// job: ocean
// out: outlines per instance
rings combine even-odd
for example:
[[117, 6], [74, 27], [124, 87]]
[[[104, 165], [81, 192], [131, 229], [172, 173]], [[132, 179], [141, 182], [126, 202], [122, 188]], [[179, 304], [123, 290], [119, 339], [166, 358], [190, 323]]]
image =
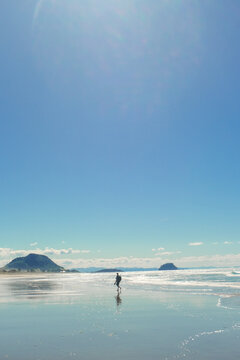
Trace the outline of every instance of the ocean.
[[239, 344], [240, 334], [240, 268], [220, 268], [216, 269], [195, 269], [171, 271], [156, 271], [126, 272], [122, 273], [122, 290], [119, 294], [114, 285], [115, 273], [78, 273], [7, 275], [0, 275], [0, 314], [1, 318], [0, 337], [0, 359], [19, 360], [79, 359], [84, 360], [111, 359], [142, 360], [146, 359], [171, 360], [182, 359], [193, 360], [214, 360], [237, 359], [240, 354]]

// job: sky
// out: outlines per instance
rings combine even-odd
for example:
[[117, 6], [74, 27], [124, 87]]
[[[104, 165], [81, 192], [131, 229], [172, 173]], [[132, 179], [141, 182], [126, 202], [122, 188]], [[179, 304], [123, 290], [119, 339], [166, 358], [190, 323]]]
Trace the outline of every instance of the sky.
[[166, 262], [173, 262], [178, 266], [240, 265], [240, 144], [239, 140], [240, 46], [240, 2], [236, 0], [100, 0], [2, 0], [0, 6], [0, 73], [0, 266], [15, 258], [32, 252], [44, 254], [67, 268], [95, 266], [110, 267], [121, 266], [157, 267]]

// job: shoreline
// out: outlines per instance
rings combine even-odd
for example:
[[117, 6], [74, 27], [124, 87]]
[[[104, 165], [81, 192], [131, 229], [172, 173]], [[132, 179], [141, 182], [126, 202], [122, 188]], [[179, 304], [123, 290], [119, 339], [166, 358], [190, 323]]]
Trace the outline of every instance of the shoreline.
[[235, 309], [224, 306], [231, 304], [232, 299], [224, 298], [224, 303], [219, 306], [218, 301], [220, 294], [203, 293], [199, 294], [186, 292], [158, 290], [147, 285], [132, 286], [130, 281], [139, 281], [132, 274], [124, 275], [122, 290], [119, 294], [113, 284], [113, 276], [108, 274], [71, 274], [27, 273], [0, 277], [0, 306], [1, 322], [0, 337], [1, 341], [0, 358], [5, 358], [23, 360], [31, 360], [35, 358], [42, 360], [54, 359], [63, 360], [73, 357], [78, 360], [111, 360], [113, 355], [116, 360], [145, 360], [149, 358], [153, 360], [203, 360], [226, 360], [235, 360], [239, 345], [240, 323], [238, 299], [234, 299]]

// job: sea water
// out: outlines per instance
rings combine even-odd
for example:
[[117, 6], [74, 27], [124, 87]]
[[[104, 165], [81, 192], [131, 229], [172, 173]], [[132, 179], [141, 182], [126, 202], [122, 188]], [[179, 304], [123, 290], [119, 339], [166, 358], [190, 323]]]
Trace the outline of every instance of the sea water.
[[240, 354], [239, 348], [240, 330], [240, 271], [236, 269], [194, 269], [190, 270], [135, 272], [122, 273], [122, 290], [119, 294], [113, 284], [115, 274], [108, 273], [84, 274], [66, 273], [60, 274], [6, 275], [0, 276], [0, 359], [24, 360], [75, 359], [91, 360], [104, 359], [124, 359], [131, 360], [156, 359], [165, 360], [186, 359], [190, 360], [237, 359]]

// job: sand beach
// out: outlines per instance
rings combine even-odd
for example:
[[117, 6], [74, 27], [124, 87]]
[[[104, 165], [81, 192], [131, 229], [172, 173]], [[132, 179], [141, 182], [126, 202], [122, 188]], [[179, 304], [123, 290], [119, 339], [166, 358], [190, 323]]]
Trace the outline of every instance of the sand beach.
[[[194, 360], [236, 359], [239, 355], [240, 317], [239, 309], [240, 301], [237, 294], [224, 293], [219, 294], [209, 286], [208, 292], [201, 285], [187, 286], [186, 281], [187, 276], [185, 271], [185, 285], [180, 288], [175, 278], [183, 275], [169, 272], [163, 276], [158, 272], [147, 273], [123, 273], [122, 293], [118, 293], [113, 285], [114, 274], [40, 274], [15, 276], [1, 275], [0, 280], [0, 311], [1, 317], [0, 358], [16, 360], [79, 359], [83, 360], [112, 359], [140, 360], [149, 359], [167, 360], [182, 359]], [[170, 291], [163, 287], [167, 275], [173, 287]], [[215, 276], [212, 274], [202, 274], [202, 276]], [[227, 290], [231, 289], [232, 281]]]

